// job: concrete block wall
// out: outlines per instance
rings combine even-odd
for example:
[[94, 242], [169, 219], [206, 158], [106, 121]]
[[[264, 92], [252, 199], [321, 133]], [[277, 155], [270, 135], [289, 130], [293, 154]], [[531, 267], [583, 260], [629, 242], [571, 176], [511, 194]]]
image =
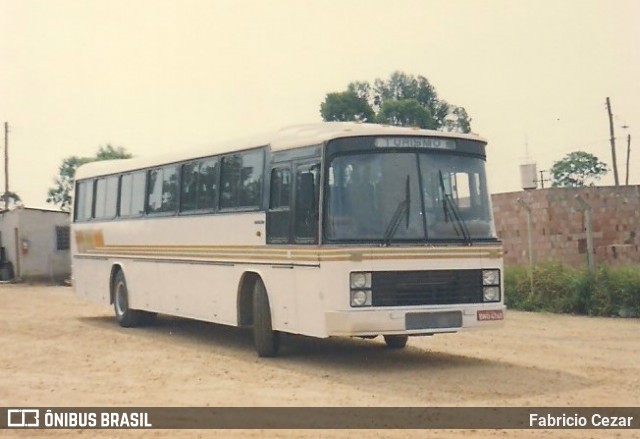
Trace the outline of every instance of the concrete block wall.
[[61, 280], [70, 277], [70, 250], [60, 251], [56, 249], [56, 226], [69, 226], [69, 214], [62, 212], [56, 212], [33, 209], [25, 209], [20, 212], [20, 231], [21, 239], [27, 240], [29, 244], [29, 252], [21, 255], [21, 277], [26, 280]]
[[[70, 258], [70, 250], [57, 250], [56, 226], [65, 227], [70, 225], [68, 213], [48, 210], [27, 208], [17, 208], [12, 210], [0, 213], [0, 236], [2, 240], [2, 245], [5, 249], [7, 258], [13, 265], [14, 274], [17, 279], [28, 281], [60, 281], [69, 277], [71, 269]], [[24, 252], [23, 243], [27, 243], [28, 249]]]
[[586, 265], [586, 235], [585, 216], [583, 209], [576, 196], [580, 196], [591, 208], [594, 249], [594, 260], [596, 264], [605, 263], [612, 266], [640, 264], [640, 186], [617, 187], [552, 188], [492, 195], [492, 200], [497, 233], [504, 246], [506, 265], [528, 265], [529, 258], [526, 209], [516, 200], [520, 199], [531, 207], [533, 222], [533, 251], [536, 262], [559, 261], [576, 267]]

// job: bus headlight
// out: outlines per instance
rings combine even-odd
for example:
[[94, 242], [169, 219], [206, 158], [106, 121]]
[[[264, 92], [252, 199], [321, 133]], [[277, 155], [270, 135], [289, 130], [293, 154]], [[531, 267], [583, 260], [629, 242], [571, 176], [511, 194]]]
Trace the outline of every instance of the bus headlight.
[[358, 289], [371, 288], [371, 273], [359, 272], [350, 273], [350, 285], [351, 289]]
[[351, 290], [351, 306], [356, 307], [371, 306], [371, 290]]
[[485, 302], [496, 302], [500, 301], [500, 287], [498, 286], [484, 286], [483, 289], [483, 298]]
[[371, 272], [352, 272], [350, 275], [350, 302], [352, 307], [357, 307], [372, 306], [371, 278]]
[[487, 269], [482, 271], [483, 297], [484, 302], [499, 302], [501, 298], [500, 281], [500, 269]]
[[489, 270], [484, 270], [482, 271], [483, 283], [484, 286], [493, 286], [500, 285], [500, 270], [495, 269], [491, 269]]

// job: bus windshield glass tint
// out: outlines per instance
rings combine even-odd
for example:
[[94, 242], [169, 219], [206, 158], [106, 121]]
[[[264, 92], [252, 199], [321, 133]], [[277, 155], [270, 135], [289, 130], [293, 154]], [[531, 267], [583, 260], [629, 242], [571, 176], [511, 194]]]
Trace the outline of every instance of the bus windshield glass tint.
[[329, 163], [326, 202], [325, 235], [331, 241], [367, 241], [384, 243], [394, 241], [467, 241], [475, 239], [495, 239], [490, 200], [487, 189], [484, 162], [481, 158], [462, 155], [433, 152], [381, 152], [377, 153], [354, 153], [335, 156]]

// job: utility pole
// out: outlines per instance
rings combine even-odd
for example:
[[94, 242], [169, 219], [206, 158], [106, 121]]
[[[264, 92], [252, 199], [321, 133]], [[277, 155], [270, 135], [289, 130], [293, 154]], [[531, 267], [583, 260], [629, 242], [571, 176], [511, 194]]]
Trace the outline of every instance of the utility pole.
[[9, 179], [9, 171], [8, 173], [9, 166], [8, 162], [9, 158], [8, 149], [8, 133], [9, 131], [8, 122], [4, 122], [4, 142], [5, 146], [4, 151], [5, 178], [5, 187], [4, 198], [5, 208], [8, 208]]
[[610, 101], [610, 97], [606, 97], [606, 103], [608, 112], [610, 132], [610, 140], [612, 152], [612, 158], [614, 174], [615, 186], [619, 186], [619, 182], [617, 165], [615, 143], [614, 128], [613, 123], [613, 119]]
[[546, 179], [544, 177], [544, 173], [548, 172], [544, 170], [541, 170], [539, 171], [540, 175], [540, 180], [539, 180], [541, 184], [541, 188], [543, 189], [545, 188], [544, 184], [545, 182], [549, 182], [552, 180]]
[[586, 243], [587, 250], [586, 252], [587, 260], [587, 264], [589, 271], [589, 273], [593, 273], [595, 265], [593, 257], [594, 249], [593, 238], [592, 215], [592, 210], [590, 205], [578, 194], [574, 196], [580, 205], [583, 212], [585, 225]]
[[529, 259], [529, 267], [530, 293], [533, 294], [534, 290], [534, 278], [535, 256], [533, 245], [533, 225], [532, 210], [530, 206], [525, 201], [518, 197], [517, 203], [521, 205], [525, 210], [527, 222], [528, 247]]
[[626, 172], [625, 185], [628, 186], [629, 184], [629, 171], [630, 151], [631, 136], [632, 135], [628, 134], [627, 139], [627, 147], [626, 168]]

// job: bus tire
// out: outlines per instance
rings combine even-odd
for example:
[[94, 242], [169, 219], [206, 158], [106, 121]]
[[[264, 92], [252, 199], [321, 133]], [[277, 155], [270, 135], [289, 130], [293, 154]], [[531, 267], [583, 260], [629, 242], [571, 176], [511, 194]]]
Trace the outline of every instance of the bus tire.
[[145, 326], [150, 326], [154, 325], [157, 319], [157, 313], [153, 312], [141, 311], [135, 311], [141, 315], [139, 322], [140, 325]]
[[114, 287], [114, 300], [113, 300], [115, 315], [116, 319], [120, 326], [125, 327], [134, 327], [138, 326], [144, 322], [146, 313], [128, 308], [128, 292], [125, 277], [122, 271], [118, 271], [114, 280], [113, 289]]
[[386, 344], [388, 348], [393, 349], [401, 349], [405, 347], [407, 343], [408, 339], [408, 335], [384, 335], [384, 339]]
[[280, 336], [279, 332], [272, 329], [272, 323], [269, 299], [264, 284], [259, 278], [254, 285], [253, 310], [253, 325], [254, 345], [259, 357], [274, 357], [277, 353], [279, 348]]

